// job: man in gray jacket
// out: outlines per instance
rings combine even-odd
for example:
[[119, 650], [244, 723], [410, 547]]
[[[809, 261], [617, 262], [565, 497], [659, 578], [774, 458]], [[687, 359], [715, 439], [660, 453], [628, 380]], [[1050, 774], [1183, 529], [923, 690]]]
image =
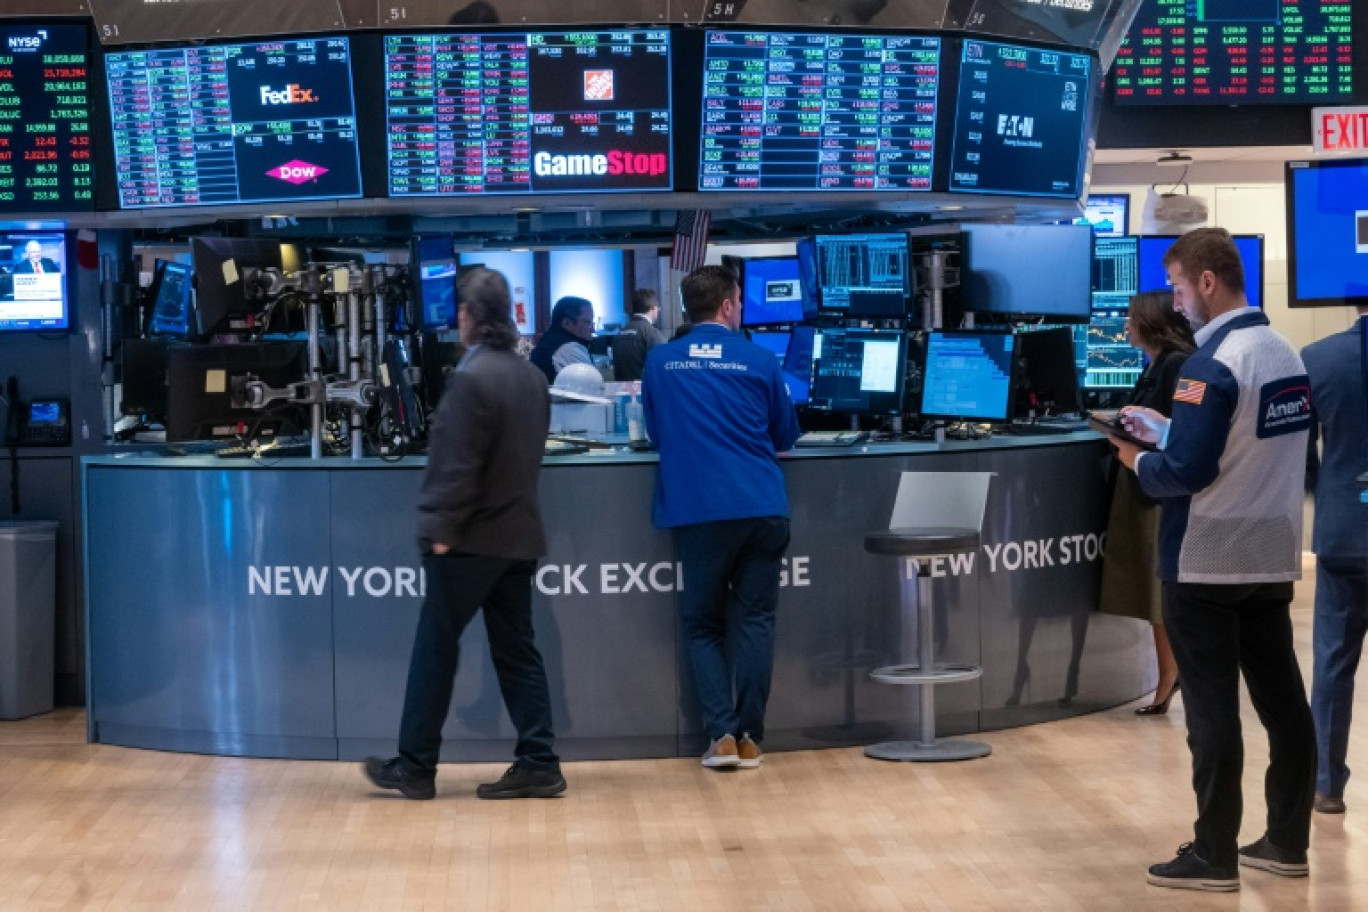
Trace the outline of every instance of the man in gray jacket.
[[642, 379], [647, 352], [666, 341], [664, 335], [656, 326], [659, 310], [657, 293], [650, 289], [639, 289], [634, 292], [631, 304], [631, 317], [626, 327], [614, 338], [612, 343], [614, 379], [618, 381], [637, 381]]
[[363, 768], [371, 783], [415, 799], [432, 799], [443, 724], [447, 718], [458, 661], [460, 635], [482, 607], [491, 656], [508, 713], [517, 731], [514, 763], [499, 781], [478, 786], [480, 798], [555, 797], [566, 789], [553, 743], [549, 689], [542, 659], [533, 639], [531, 596], [537, 558], [546, 553], [537, 486], [549, 421], [549, 393], [542, 372], [516, 354], [517, 330], [510, 318], [510, 294], [503, 275], [481, 267], [462, 277], [458, 288], [460, 336], [468, 351], [448, 380], [434, 420], [427, 467], [419, 500], [418, 538], [427, 588], [413, 647], [399, 737], [399, 755], [389, 760], [369, 758]]

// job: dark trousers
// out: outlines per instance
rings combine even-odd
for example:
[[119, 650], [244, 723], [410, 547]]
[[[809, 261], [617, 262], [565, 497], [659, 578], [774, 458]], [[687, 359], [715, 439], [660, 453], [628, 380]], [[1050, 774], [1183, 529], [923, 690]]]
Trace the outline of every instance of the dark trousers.
[[[677, 602], [689, 665], [702, 710], [704, 728], [709, 738], [748, 734], [758, 742], [764, 737], [764, 719], [773, 668], [775, 621], [783, 556], [790, 540], [789, 521], [781, 517], [760, 517], [681, 526], [673, 530], [676, 558], [682, 565], [683, 584]], [[729, 619], [735, 623], [735, 639], [728, 650]]]
[[1311, 705], [1316, 728], [1318, 760], [1316, 791], [1331, 797], [1342, 798], [1350, 772], [1346, 762], [1356, 674], [1368, 625], [1368, 558], [1340, 558], [1326, 557], [1317, 559], [1317, 585], [1315, 597], [1313, 639], [1314, 666]]
[[1243, 672], [1252, 703], [1269, 738], [1270, 762], [1264, 779], [1268, 837], [1276, 847], [1301, 851], [1308, 847], [1315, 774], [1315, 733], [1299, 666], [1294, 652], [1289, 607], [1292, 596], [1292, 583], [1218, 585], [1164, 582], [1164, 618], [1178, 666], [1193, 763], [1193, 782], [1198, 808], [1193, 849], [1210, 864], [1233, 869], [1237, 863], [1237, 840], [1242, 817], [1243, 748], [1239, 696], [1239, 675]]
[[435, 772], [440, 753], [441, 731], [448, 713], [459, 660], [459, 643], [462, 633], [482, 606], [490, 651], [504, 703], [518, 735], [514, 756], [530, 766], [546, 768], [558, 766], [558, 758], [552, 749], [553, 737], [549, 690], [542, 658], [535, 645], [531, 608], [531, 591], [536, 562], [471, 555], [425, 555], [426, 597], [423, 604], [413, 646], [399, 738], [400, 755], [418, 772]]

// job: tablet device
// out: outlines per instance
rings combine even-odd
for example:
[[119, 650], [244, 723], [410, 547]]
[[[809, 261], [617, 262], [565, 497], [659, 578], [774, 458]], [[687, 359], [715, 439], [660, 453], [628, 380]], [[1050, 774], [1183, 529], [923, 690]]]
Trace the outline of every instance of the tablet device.
[[1086, 419], [1090, 427], [1108, 436], [1117, 438], [1137, 446], [1146, 451], [1153, 451], [1157, 449], [1156, 445], [1136, 437], [1124, 429], [1120, 422], [1119, 416], [1114, 413], [1110, 415], [1103, 413], [1090, 412], [1086, 414]]

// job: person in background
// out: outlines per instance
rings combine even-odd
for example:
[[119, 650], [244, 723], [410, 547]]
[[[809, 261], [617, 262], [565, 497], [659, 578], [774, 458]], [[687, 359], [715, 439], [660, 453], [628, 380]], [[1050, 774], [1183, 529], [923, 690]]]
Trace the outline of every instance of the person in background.
[[[1308, 476], [1315, 476], [1315, 502], [1312, 546], [1317, 558], [1313, 637], [1313, 678], [1311, 704], [1316, 730], [1317, 758], [1315, 811], [1328, 814], [1345, 813], [1344, 792], [1350, 772], [1346, 763], [1356, 674], [1368, 625], [1368, 505], [1360, 500], [1356, 478], [1368, 470], [1368, 406], [1365, 402], [1361, 327], [1357, 325], [1307, 346], [1301, 353], [1310, 378], [1313, 419], [1308, 455]], [[1368, 319], [1368, 307], [1357, 308], [1361, 319]], [[1317, 430], [1323, 442], [1321, 454], [1316, 451]]]
[[29, 240], [24, 249], [24, 257], [15, 266], [14, 272], [21, 274], [60, 274], [60, 268], [54, 260], [44, 255], [42, 244], [37, 240]]
[[530, 361], [542, 371], [549, 383], [553, 383], [558, 372], [568, 364], [579, 363], [593, 365], [587, 343], [592, 339], [594, 328], [594, 311], [592, 303], [582, 297], [566, 296], [559, 299], [553, 307], [550, 316], [550, 327], [530, 353]]
[[[1103, 567], [1100, 609], [1103, 613], [1146, 620], [1152, 625], [1158, 669], [1158, 683], [1152, 704], [1136, 709], [1138, 715], [1163, 715], [1179, 685], [1177, 666], [1163, 623], [1161, 586], [1158, 577], [1159, 502], [1145, 494], [1131, 471], [1116, 472], [1107, 531], [1107, 552]], [[1148, 362], [1125, 404], [1151, 408], [1168, 418], [1172, 413], [1172, 397], [1180, 369], [1196, 346], [1188, 320], [1174, 310], [1171, 292], [1149, 292], [1131, 298], [1126, 326], [1129, 342], [1144, 353]]]
[[517, 731], [514, 763], [498, 781], [478, 786], [478, 798], [554, 797], [567, 789], [553, 745], [551, 705], [544, 663], [535, 643], [532, 621], [532, 584], [538, 557], [547, 553], [537, 489], [549, 421], [549, 395], [544, 377], [515, 352], [519, 332], [511, 319], [509, 286], [501, 273], [478, 267], [460, 279], [458, 325], [467, 353], [448, 380], [433, 421], [427, 467], [419, 498], [418, 540], [427, 587], [414, 641], [400, 728], [398, 756], [388, 760], [368, 758], [362, 770], [376, 787], [396, 790], [410, 799], [433, 799], [443, 723], [447, 719], [458, 662], [460, 636], [482, 608], [491, 657], [507, 711]]
[[[1149, 867], [1147, 881], [1156, 886], [1205, 891], [1238, 890], [1239, 864], [1288, 877], [1306, 877], [1315, 772], [1315, 730], [1293, 644], [1290, 605], [1301, 567], [1304, 462], [1311, 419], [1309, 381], [1298, 353], [1270, 327], [1266, 314], [1247, 305], [1242, 260], [1228, 231], [1203, 227], [1181, 236], [1163, 256], [1176, 306], [1193, 326], [1198, 347], [1181, 369], [1170, 420], [1149, 407], [1127, 406], [1121, 410], [1122, 426], [1158, 449], [1149, 452], [1113, 436], [1120, 461], [1135, 472], [1146, 495], [1162, 499], [1159, 575], [1163, 583], [1164, 619], [1181, 676], [1198, 811], [1193, 840], [1180, 846], [1174, 859]], [[1237, 849], [1243, 806], [1241, 783], [1243, 760], [1239, 681], [1242, 671], [1252, 703], [1269, 738], [1269, 766], [1265, 777], [1266, 833], [1256, 841]]]
[[[672, 531], [676, 557], [687, 581], [676, 598], [687, 654], [709, 744], [701, 760], [706, 768], [759, 768], [764, 722], [774, 658], [774, 633], [782, 560], [790, 540], [789, 513], [783, 473], [775, 454], [792, 448], [800, 429], [777, 358], [739, 334], [741, 299], [736, 274], [723, 266], [705, 266], [691, 272], [680, 285], [693, 330], [685, 337], [656, 347], [647, 356], [642, 392], [647, 434], [661, 454], [653, 508], [654, 525]], [[728, 650], [729, 625], [736, 633]]]
[[637, 289], [632, 296], [631, 315], [627, 326], [613, 339], [612, 348], [614, 379], [618, 381], [636, 381], [642, 378], [647, 353], [656, 346], [665, 343], [665, 337], [656, 325], [659, 313], [659, 305], [656, 292], [650, 289]]

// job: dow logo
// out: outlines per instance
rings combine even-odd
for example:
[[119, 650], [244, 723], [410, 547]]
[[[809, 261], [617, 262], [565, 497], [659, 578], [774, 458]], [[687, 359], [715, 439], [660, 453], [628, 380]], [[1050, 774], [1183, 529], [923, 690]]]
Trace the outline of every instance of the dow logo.
[[269, 86], [260, 86], [260, 104], [270, 106], [309, 103], [313, 103], [319, 100], [312, 89], [307, 89], [295, 84], [289, 84], [285, 88], [277, 90]]
[[294, 160], [267, 171], [267, 175], [292, 184], [298, 185], [315, 180], [327, 172], [326, 168], [298, 160]]

